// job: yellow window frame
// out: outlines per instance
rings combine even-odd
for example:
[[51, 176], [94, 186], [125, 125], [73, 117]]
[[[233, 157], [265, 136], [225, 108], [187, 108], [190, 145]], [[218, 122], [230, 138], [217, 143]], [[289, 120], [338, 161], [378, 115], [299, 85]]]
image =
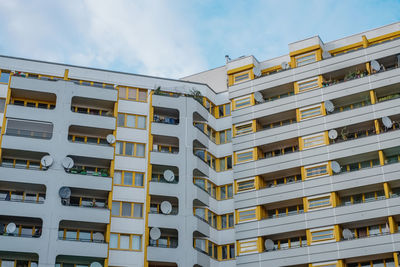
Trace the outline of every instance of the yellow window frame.
[[[118, 115], [123, 115], [124, 117], [124, 119], [123, 126], [117, 126], [120, 127], [132, 128], [139, 129], [146, 129], [147, 127], [147, 116], [143, 115], [134, 114], [122, 113], [118, 113]], [[136, 117], [135, 118], [135, 127], [127, 126], [127, 122], [128, 116]], [[143, 128], [138, 127], [138, 119], [139, 117], [143, 117], [145, 122], [145, 127]]]
[[[114, 250], [131, 251], [142, 251], [142, 235], [134, 234], [129, 234], [119, 233], [111, 232], [110, 235], [117, 235], [118, 237], [117, 248], [113, 248], [109, 247], [110, 250]], [[122, 236], [129, 236], [129, 247], [128, 249], [124, 249], [120, 248], [121, 244], [120, 245], [121, 237]], [[137, 249], [132, 249], [132, 242], [133, 236], [139, 236], [140, 238], [140, 249], [136, 250]]]
[[[121, 99], [130, 101], [143, 102], [147, 102], [148, 91], [147, 89], [131, 87], [127, 86], [117, 86], [118, 90], [118, 98]], [[136, 90], [135, 97], [135, 99], [129, 98], [129, 90]], [[144, 100], [139, 100], [140, 92], [146, 92], [146, 99]], [[119, 92], [124, 89], [124, 93]]]
[[[295, 111], [297, 111], [297, 115], [298, 121], [300, 121], [326, 115], [323, 103], [309, 107], [300, 108]], [[318, 110], [318, 114], [313, 114], [317, 112]]]
[[324, 131], [326, 132], [310, 135], [303, 137], [301, 137], [299, 138], [300, 150], [303, 150], [311, 148], [320, 146], [327, 145], [329, 144], [328, 133], [328, 132]]
[[[321, 176], [330, 175], [330, 167], [328, 162], [325, 163], [316, 165], [302, 167], [302, 177], [304, 177], [303, 181], [305, 179], [313, 178]], [[324, 167], [326, 168], [326, 172], [322, 173], [312, 174], [306, 174], [309, 173], [309, 170], [313, 170], [314, 168], [314, 171], [322, 167]]]
[[[118, 141], [115, 143], [122, 143], [123, 145], [123, 149], [122, 154], [117, 154], [115, 155], [122, 156], [134, 157], [141, 158], [145, 158], [145, 154], [144, 152], [144, 156], [137, 156], [137, 145], [144, 145], [144, 151], [146, 151], [146, 144], [144, 143], [129, 142], [125, 141]], [[132, 144], [134, 145], [133, 149], [134, 155], [126, 155], [126, 145], [127, 143]]]
[[[133, 202], [119, 201], [112, 201], [112, 204], [117, 203], [119, 203], [119, 215], [110, 215], [113, 217], [130, 218], [141, 219], [143, 218], [144, 208], [144, 204], [142, 203]], [[130, 216], [122, 216], [122, 209], [123, 203], [127, 203], [131, 205], [131, 212]], [[135, 204], [137, 205], [141, 205], [142, 213], [142, 217], [134, 217], [134, 208]], [[112, 208], [112, 205], [111, 206]]]
[[[114, 178], [113, 180], [113, 184], [116, 186], [136, 187], [137, 188], [144, 188], [145, 178], [145, 173], [143, 172], [131, 171], [127, 171], [115, 170], [115, 172], [121, 172], [121, 184], [118, 184], [114, 183]], [[142, 174], [143, 176], [143, 185], [141, 186], [136, 186], [135, 183], [135, 178], [137, 173]], [[132, 185], [128, 185], [124, 184], [124, 181], [125, 173], [132, 173]]]
[[254, 94], [250, 94], [250, 95], [233, 99], [232, 102], [232, 110], [236, 110], [255, 105]]

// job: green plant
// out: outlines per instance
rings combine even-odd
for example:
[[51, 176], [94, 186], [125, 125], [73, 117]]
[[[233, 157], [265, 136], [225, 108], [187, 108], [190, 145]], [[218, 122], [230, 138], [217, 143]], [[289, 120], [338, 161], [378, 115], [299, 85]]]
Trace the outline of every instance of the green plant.
[[190, 94], [188, 96], [192, 97], [201, 104], [203, 104], [203, 97], [201, 93], [201, 92], [194, 88], [190, 90]]
[[154, 91], [154, 95], [161, 95], [161, 88], [159, 85]]

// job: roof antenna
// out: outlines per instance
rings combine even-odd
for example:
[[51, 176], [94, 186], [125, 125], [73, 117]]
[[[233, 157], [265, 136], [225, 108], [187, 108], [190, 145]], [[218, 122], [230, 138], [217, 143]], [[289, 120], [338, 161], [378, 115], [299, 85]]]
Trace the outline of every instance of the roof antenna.
[[230, 55], [225, 55], [226, 64], [232, 59], [228, 56]]

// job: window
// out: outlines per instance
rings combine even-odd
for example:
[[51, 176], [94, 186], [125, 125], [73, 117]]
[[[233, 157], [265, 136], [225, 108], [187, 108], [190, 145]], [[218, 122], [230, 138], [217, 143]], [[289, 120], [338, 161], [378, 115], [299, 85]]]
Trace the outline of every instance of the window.
[[255, 178], [250, 178], [252, 179], [241, 181], [236, 181], [237, 187], [237, 193], [245, 191], [247, 191], [255, 189]]
[[253, 149], [242, 152], [235, 152], [235, 162], [236, 164], [246, 162], [251, 160], [255, 160], [254, 153], [254, 149]]
[[296, 82], [295, 86], [295, 90], [297, 89], [298, 92], [302, 92], [314, 89], [320, 87], [319, 78], [317, 77], [315, 78], [313, 78], [297, 82]]
[[242, 82], [250, 79], [250, 71], [244, 71], [246, 72], [241, 72], [237, 74], [233, 74], [234, 83]]
[[253, 105], [254, 105], [253, 95], [250, 95], [245, 97], [234, 99], [233, 102], [233, 109], [235, 110], [239, 109]]
[[218, 187], [219, 191], [219, 200], [223, 200], [228, 199], [233, 197], [233, 188], [232, 184], [226, 184], [228, 185], [223, 185]]
[[327, 144], [326, 142], [327, 138], [326, 137], [326, 133], [319, 133], [319, 134], [307, 136], [305, 137], [301, 137], [301, 141], [300, 142], [302, 143], [303, 149], [306, 149]]
[[116, 142], [116, 155], [120, 155], [138, 157], [144, 157], [145, 155], [145, 144], [137, 143], [125, 142], [120, 141]]
[[325, 115], [321, 104], [318, 105], [299, 109], [299, 121], [312, 118], [315, 117]]
[[224, 171], [232, 169], [232, 156], [228, 156], [226, 157], [225, 157], [218, 159], [220, 165], [219, 167], [219, 171]]
[[244, 240], [238, 241], [238, 255], [240, 255], [252, 253], [258, 252], [258, 244], [257, 246], [258, 239], [246, 239], [248, 240]]
[[129, 250], [133, 250], [140, 251], [141, 249], [141, 235], [127, 234], [111, 233], [110, 236], [109, 248], [112, 249]]
[[146, 129], [146, 116], [138, 115], [134, 115], [128, 114], [118, 113], [117, 122], [117, 126], [121, 127], [125, 127], [141, 129]]
[[310, 178], [326, 175], [328, 175], [328, 163], [325, 163], [314, 166], [304, 167], [305, 171], [305, 179]]
[[143, 89], [127, 87], [119, 86], [119, 98], [122, 99], [137, 101], [142, 102], [146, 102], [147, 100], [147, 89]]
[[251, 123], [248, 123], [237, 125], [234, 126], [234, 135], [237, 136], [243, 135], [254, 132], [253, 129], [253, 122], [249, 122]]
[[296, 66], [298, 67], [306, 65], [317, 61], [316, 55], [317, 51], [313, 51], [313, 52], [296, 56], [295, 55]]
[[332, 205], [331, 200], [331, 196], [329, 195], [326, 196], [313, 198], [307, 198], [308, 204], [308, 209], [315, 209], [325, 207], [331, 207]]
[[112, 213], [111, 211], [112, 216], [122, 217], [139, 218], [143, 218], [143, 204], [141, 203], [122, 202], [118, 201], [113, 201], [112, 204]]
[[6, 71], [1, 70], [0, 73], [0, 83], [7, 83], [8, 85], [10, 74], [10, 73]]
[[217, 111], [217, 118], [219, 118], [229, 116], [231, 115], [231, 107], [230, 103], [225, 104], [221, 105], [220, 105], [216, 107]]
[[144, 173], [140, 172], [124, 171], [115, 171], [114, 173], [114, 177], [113, 181], [114, 185], [119, 185], [137, 187], [143, 187], [144, 185]]
[[252, 220], [256, 220], [257, 218], [256, 213], [257, 215], [256, 209], [258, 208], [250, 208], [252, 209], [238, 210], [237, 209], [238, 221], [239, 222], [248, 221]]
[[334, 229], [332, 228], [333, 229], [315, 230], [310, 230], [311, 232], [311, 241], [312, 243], [316, 242], [320, 242], [329, 240], [333, 240], [335, 237], [334, 233]]
[[205, 252], [208, 256], [215, 259], [220, 261], [223, 260], [227, 260], [234, 259], [235, 257], [235, 248], [234, 244], [218, 245], [208, 240], [204, 239], [194, 239], [193, 246], [198, 249]]
[[0, 98], [0, 113], [4, 113], [5, 108], [5, 104], [6, 100], [5, 98]]
[[231, 142], [232, 138], [232, 136], [231, 129], [227, 129], [227, 130], [220, 131], [218, 134], [219, 138], [218, 142], [220, 143], [218, 144], [223, 144]]

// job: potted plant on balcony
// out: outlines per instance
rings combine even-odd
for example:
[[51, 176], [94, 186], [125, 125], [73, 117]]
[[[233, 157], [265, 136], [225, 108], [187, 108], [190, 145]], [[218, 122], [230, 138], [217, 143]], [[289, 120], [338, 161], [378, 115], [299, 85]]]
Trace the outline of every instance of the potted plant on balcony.
[[190, 94], [187, 95], [190, 97], [192, 97], [201, 104], [203, 105], [203, 97], [201, 93], [201, 92], [194, 88], [190, 90]]
[[86, 175], [87, 173], [88, 172], [84, 169], [82, 169], [82, 171], [81, 169], [79, 173], [83, 175]]
[[109, 175], [109, 171], [106, 169], [101, 169], [100, 172], [102, 177], [108, 177]]

